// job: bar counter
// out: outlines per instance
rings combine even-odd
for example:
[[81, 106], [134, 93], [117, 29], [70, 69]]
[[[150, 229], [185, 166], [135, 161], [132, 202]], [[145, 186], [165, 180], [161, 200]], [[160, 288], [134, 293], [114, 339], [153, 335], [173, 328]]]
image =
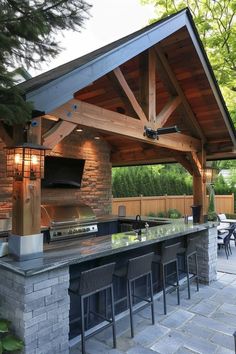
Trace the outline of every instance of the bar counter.
[[148, 230], [144, 229], [141, 229], [141, 235], [138, 236], [134, 231], [131, 231], [103, 236], [89, 238], [81, 240], [77, 240], [59, 241], [54, 243], [46, 244], [43, 257], [31, 260], [23, 261], [22, 262], [16, 261], [9, 257], [4, 257], [0, 259], [0, 267], [5, 268], [24, 276], [30, 276], [68, 265], [81, 263], [90, 260], [122, 252], [156, 243], [162, 242], [166, 240], [202, 231], [215, 226], [211, 223], [193, 225], [192, 223], [186, 224], [181, 220], [173, 220], [171, 223], [148, 228]]
[[[0, 258], [0, 299], [0, 312], [2, 317], [10, 320], [14, 328], [15, 333], [25, 341], [24, 354], [52, 353], [63, 354], [69, 354], [69, 348], [71, 344], [78, 336], [80, 332], [79, 323], [80, 310], [77, 296], [69, 294], [68, 289], [78, 284], [78, 277], [81, 271], [114, 261], [117, 267], [122, 266], [130, 258], [154, 251], [160, 254], [162, 241], [166, 241], [170, 244], [177, 242], [185, 243], [188, 236], [193, 235], [198, 237], [197, 246], [200, 282], [209, 283], [217, 279], [217, 234], [216, 225], [210, 223], [194, 225], [190, 223], [185, 225], [183, 220], [171, 220], [170, 223], [141, 229], [141, 234], [137, 234], [133, 231], [122, 232], [103, 236], [91, 237], [83, 240], [63, 241], [46, 244], [43, 257], [19, 262], [7, 256]], [[116, 299], [119, 301], [123, 296], [125, 287], [122, 281], [114, 281]], [[116, 307], [116, 314], [124, 311], [124, 303]], [[156, 278], [158, 287], [158, 277], [157, 273]], [[97, 302], [92, 302], [92, 307]], [[157, 287], [156, 291], [161, 291]]]

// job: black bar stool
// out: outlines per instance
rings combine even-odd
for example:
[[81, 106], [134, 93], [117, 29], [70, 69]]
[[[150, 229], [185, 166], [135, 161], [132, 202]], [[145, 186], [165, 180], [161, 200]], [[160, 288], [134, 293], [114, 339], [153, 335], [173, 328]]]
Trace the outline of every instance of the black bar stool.
[[[126, 267], [123, 267], [115, 271], [114, 275], [118, 277], [125, 277], [127, 286], [128, 306], [129, 304], [130, 317], [131, 337], [134, 337], [133, 315], [139, 311], [140, 311], [148, 306], [151, 306], [152, 324], [156, 323], [155, 322], [154, 313], [153, 290], [152, 273], [151, 271], [154, 252], [153, 252], [137, 257], [129, 259]], [[146, 293], [145, 297], [137, 295], [135, 285], [135, 281], [143, 277], [146, 277], [146, 287], [145, 289]], [[140, 299], [146, 303], [140, 306], [135, 309], [133, 307], [133, 302], [134, 298]]]
[[[177, 291], [177, 295], [178, 305], [180, 304], [179, 281], [179, 277], [178, 262], [177, 254], [181, 244], [180, 242], [171, 245], [167, 245], [164, 241], [162, 244], [161, 251], [161, 255], [154, 254], [153, 263], [159, 264], [161, 268], [161, 274], [162, 282], [163, 294], [164, 310], [164, 314], [167, 314], [166, 298], [166, 294], [172, 290], [173, 286]], [[169, 265], [174, 263], [175, 267], [175, 282], [173, 283], [168, 281], [168, 278], [174, 274], [167, 275], [165, 270], [168, 265]], [[167, 293], [166, 289], [166, 285], [171, 285], [172, 287], [168, 291]]]
[[[113, 331], [113, 345], [116, 349], [116, 329], [115, 320], [114, 303], [113, 282], [112, 284], [115, 263], [110, 263], [85, 271], [81, 272], [80, 276], [79, 285], [77, 290], [69, 289], [69, 293], [70, 292], [79, 296], [81, 309], [81, 335], [82, 353], [85, 354], [85, 340], [94, 335], [111, 326]], [[107, 306], [105, 306], [105, 316], [99, 313], [92, 313], [96, 316], [102, 319], [107, 322], [102, 327], [95, 330], [88, 334], [86, 334], [85, 325], [85, 318], [90, 310], [88, 309], [90, 296], [105, 291], [105, 296], [106, 296], [106, 290], [110, 290], [111, 310], [111, 319], [107, 314]], [[87, 298], [87, 313], [85, 316], [85, 301]]]
[[[199, 292], [199, 281], [198, 268], [197, 249], [196, 245], [197, 241], [197, 237], [188, 237], [187, 239], [187, 243], [186, 247], [181, 247], [178, 253], [183, 254], [185, 261], [185, 263], [186, 271], [185, 271], [181, 269], [181, 271], [185, 272], [187, 276], [188, 296], [189, 300], [191, 298], [191, 294], [190, 285], [193, 280], [196, 279], [197, 292], [198, 290]], [[191, 274], [189, 270], [190, 266], [190, 258], [194, 258], [195, 263], [194, 261], [195, 270], [193, 269], [193, 265], [191, 262]], [[192, 274], [191, 276], [189, 275]]]

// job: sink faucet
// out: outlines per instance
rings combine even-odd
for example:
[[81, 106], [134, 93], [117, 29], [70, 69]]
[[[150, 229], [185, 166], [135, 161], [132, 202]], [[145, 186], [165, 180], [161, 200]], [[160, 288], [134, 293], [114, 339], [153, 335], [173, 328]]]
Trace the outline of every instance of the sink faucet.
[[138, 213], [136, 216], [136, 221], [141, 221], [141, 217]]

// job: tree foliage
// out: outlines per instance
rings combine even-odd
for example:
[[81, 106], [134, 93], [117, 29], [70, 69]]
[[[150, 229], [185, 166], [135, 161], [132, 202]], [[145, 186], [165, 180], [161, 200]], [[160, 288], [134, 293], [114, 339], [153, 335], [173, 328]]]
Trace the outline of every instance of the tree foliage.
[[36, 67], [40, 67], [40, 63], [58, 54], [61, 49], [56, 39], [56, 35], [59, 31], [68, 29], [79, 30], [88, 16], [90, 5], [83, 0], [2, 0], [0, 3], [0, 119], [9, 124], [25, 122], [31, 118], [31, 112], [32, 108], [30, 104], [26, 104], [22, 97], [21, 93], [14, 85], [14, 76], [9, 73], [9, 69], [17, 66]]
[[[179, 164], [168, 164], [166, 165], [138, 166], [113, 168], [112, 173], [112, 185], [113, 197], [133, 197], [141, 195], [146, 196], [175, 195], [184, 195], [182, 194], [190, 195], [193, 193], [192, 188], [192, 176]], [[236, 172], [233, 172], [227, 184], [222, 175], [218, 176], [214, 184], [215, 185], [214, 189], [216, 194], [227, 194], [236, 193]]]
[[139, 0], [144, 4], [154, 4], [157, 18], [150, 21], [153, 22], [168, 15], [172, 14], [188, 6], [190, 10], [204, 46], [226, 101], [226, 103], [233, 119], [236, 123], [236, 37], [236, 0], [157, 0]]

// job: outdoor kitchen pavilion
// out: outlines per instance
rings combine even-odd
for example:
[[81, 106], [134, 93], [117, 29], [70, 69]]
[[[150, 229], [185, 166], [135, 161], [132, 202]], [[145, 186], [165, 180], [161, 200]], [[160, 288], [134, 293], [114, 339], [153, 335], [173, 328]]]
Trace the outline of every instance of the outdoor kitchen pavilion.
[[[197, 33], [189, 10], [184, 10], [176, 14], [149, 26], [93, 52], [20, 84], [27, 100], [33, 102], [36, 114], [42, 118], [35, 118], [40, 124], [32, 124], [28, 133], [28, 142], [38, 143], [50, 148], [52, 154], [66, 136], [70, 140], [76, 128], [83, 128], [84, 132], [91, 132], [107, 143], [110, 149], [110, 161], [113, 166], [170, 162], [179, 162], [193, 175], [194, 203], [202, 205], [202, 215], [206, 214], [204, 172], [206, 160], [235, 158], [235, 130], [229, 115], [215, 78]], [[17, 235], [27, 235], [40, 233], [40, 183], [35, 182], [35, 186], [31, 193], [31, 201], [34, 205], [34, 224], [30, 230], [27, 220], [32, 216], [26, 214], [32, 213], [32, 208], [23, 208], [27, 192], [22, 192], [19, 203], [13, 203], [13, 233]], [[15, 141], [7, 133], [2, 126], [1, 137], [6, 144], [22, 142], [17, 125], [17, 134], [13, 134]], [[163, 135], [155, 134], [167, 127], [176, 127], [181, 132]], [[26, 226], [22, 228], [24, 221], [18, 219], [25, 219]], [[19, 187], [14, 184], [13, 191]]]
[[[113, 249], [109, 234], [104, 242], [97, 238], [89, 242], [99, 245], [88, 250], [83, 243], [71, 248], [65, 245], [58, 251], [48, 250], [43, 254], [40, 213], [40, 205], [50, 198], [62, 205], [71, 200], [81, 200], [92, 207], [98, 215], [109, 214], [111, 203], [111, 166], [172, 162], [179, 162], [193, 175], [194, 189], [194, 204], [202, 204], [202, 215], [205, 215], [205, 166], [207, 160], [235, 158], [236, 134], [213, 73], [201, 44], [189, 11], [185, 10], [178, 13], [82, 57], [25, 82], [19, 86], [25, 93], [26, 100], [34, 102], [35, 116], [27, 132], [27, 144], [40, 144], [51, 149], [50, 155], [73, 157], [85, 160], [85, 176], [80, 190], [41, 190], [39, 178], [13, 179], [12, 202], [13, 227], [9, 242], [12, 238], [19, 262], [7, 256], [0, 260], [1, 272], [0, 276], [1, 314], [13, 322], [16, 332], [25, 340], [25, 354], [40, 352], [69, 353], [69, 312], [70, 302], [68, 291], [73, 266], [80, 268], [88, 261], [96, 263], [118, 253], [122, 258], [122, 251], [140, 252], [161, 243], [158, 237], [147, 244], [143, 242]], [[216, 227], [202, 224], [195, 226], [183, 224], [177, 227], [178, 233], [171, 225], [166, 238], [186, 237], [190, 234], [198, 235], [201, 243], [200, 274], [202, 281], [209, 283], [216, 278]], [[3, 156], [3, 147], [24, 142], [20, 127], [15, 127], [12, 135], [1, 125], [1, 156]], [[161, 129], [176, 126], [180, 132], [161, 134]], [[28, 261], [24, 261], [21, 252], [24, 247], [31, 249], [27, 256]], [[158, 233], [158, 226], [149, 233]], [[6, 179], [1, 179], [0, 184], [6, 184]], [[98, 135], [101, 140], [93, 140]], [[75, 131], [82, 127], [81, 133]]]

